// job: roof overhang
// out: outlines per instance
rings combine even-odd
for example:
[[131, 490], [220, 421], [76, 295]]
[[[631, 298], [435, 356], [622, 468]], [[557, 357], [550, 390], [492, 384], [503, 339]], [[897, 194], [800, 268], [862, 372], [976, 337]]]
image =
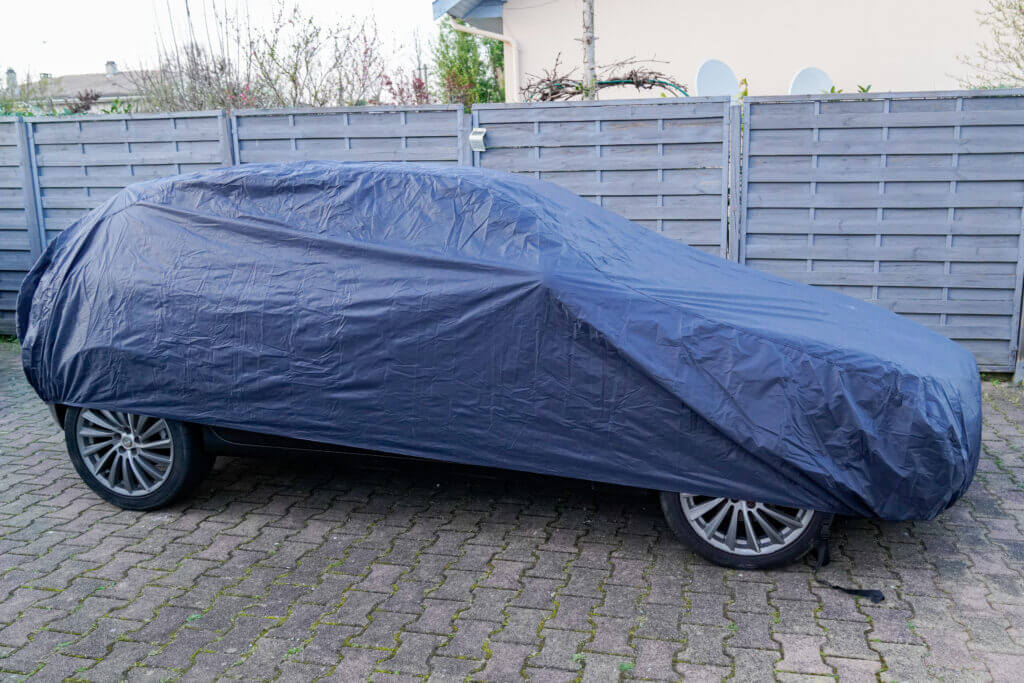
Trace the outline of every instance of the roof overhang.
[[502, 32], [502, 6], [506, 0], [432, 0], [433, 14], [435, 20], [446, 14], [464, 21], [472, 26], [494, 32]]

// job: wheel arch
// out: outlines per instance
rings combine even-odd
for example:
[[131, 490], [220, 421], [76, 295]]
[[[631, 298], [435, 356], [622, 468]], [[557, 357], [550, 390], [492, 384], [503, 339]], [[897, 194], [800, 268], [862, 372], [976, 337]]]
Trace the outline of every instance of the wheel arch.
[[53, 419], [62, 430], [64, 429], [64, 421], [68, 408], [68, 406], [61, 404], [47, 404]]

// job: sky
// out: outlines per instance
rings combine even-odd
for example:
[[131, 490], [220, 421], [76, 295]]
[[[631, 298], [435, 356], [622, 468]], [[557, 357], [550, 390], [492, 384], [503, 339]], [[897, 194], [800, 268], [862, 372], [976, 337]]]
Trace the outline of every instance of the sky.
[[[185, 15], [185, 0], [32, 0], [22, 1], [6, 0], [0, 16], [0, 72], [13, 67], [21, 80], [26, 72], [59, 75], [102, 72], [106, 61], [113, 59], [121, 70], [154, 64], [158, 29], [166, 33], [172, 14], [181, 23]], [[411, 62], [413, 36], [417, 28], [426, 43], [436, 34], [430, 0], [298, 0], [303, 11], [325, 22], [345, 16], [374, 15], [383, 36], [397, 49], [397, 53]], [[238, 8], [243, 14], [247, 11], [254, 23], [268, 16], [277, 0], [188, 0], [193, 17], [215, 4], [220, 8]]]

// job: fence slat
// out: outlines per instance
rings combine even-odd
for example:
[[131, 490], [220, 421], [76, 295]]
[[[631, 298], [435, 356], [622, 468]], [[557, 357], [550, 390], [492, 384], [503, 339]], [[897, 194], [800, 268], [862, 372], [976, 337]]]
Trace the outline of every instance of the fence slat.
[[847, 183], [860, 182], [875, 183], [882, 181], [915, 182], [984, 181], [1015, 181], [1020, 179], [1022, 169], [1018, 167], [965, 169], [948, 167], [896, 168], [889, 167], [864, 169], [856, 168], [827, 169], [815, 168], [809, 169], [777, 168], [760, 166], [751, 169], [750, 181], [761, 183], [776, 182], [780, 183], [797, 182], [836, 182]]
[[795, 195], [787, 188], [776, 190], [769, 185], [766, 189], [749, 191], [748, 208], [816, 208], [835, 209], [878, 208], [911, 209], [936, 207], [969, 208], [1019, 208], [1024, 202], [1024, 192], [1000, 192], [994, 187], [990, 196], [965, 196], [953, 193], [902, 192], [891, 195], [855, 196], [840, 193]]
[[1024, 153], [1024, 135], [1018, 132], [1006, 139], [972, 139], [968, 137], [956, 140], [935, 137], [919, 140], [900, 140], [838, 141], [816, 142], [808, 140], [770, 139], [761, 139], [754, 135], [750, 148], [750, 154], [762, 156], [796, 156], [807, 155], [830, 156], [919, 155], [925, 153], [935, 155], [962, 153], [981, 154]]
[[896, 261], [1016, 263], [1018, 259], [1016, 251], [1003, 248], [955, 247], [927, 247], [921, 246], [899, 247], [835, 247], [759, 244], [752, 244], [747, 246], [747, 256], [751, 259], [784, 259], [848, 261]]
[[950, 109], [946, 111], [855, 113], [787, 114], [758, 113], [751, 123], [752, 130], [772, 129], [777, 130], [819, 128], [862, 128], [901, 127], [916, 128], [964, 126], [1000, 126], [1015, 125], [1024, 126], [1024, 111], [1015, 110], [991, 111], [962, 111]]
[[891, 236], [908, 235], [983, 235], [987, 236], [1004, 235], [1018, 235], [1021, 231], [1020, 227], [1004, 221], [997, 221], [985, 223], [975, 223], [961, 222], [945, 223], [941, 221], [926, 222], [884, 221], [868, 221], [837, 219], [833, 222], [811, 221], [805, 217], [783, 222], [772, 219], [762, 219], [758, 218], [756, 229], [757, 234], [801, 234], [824, 235], [875, 235], [883, 233]]

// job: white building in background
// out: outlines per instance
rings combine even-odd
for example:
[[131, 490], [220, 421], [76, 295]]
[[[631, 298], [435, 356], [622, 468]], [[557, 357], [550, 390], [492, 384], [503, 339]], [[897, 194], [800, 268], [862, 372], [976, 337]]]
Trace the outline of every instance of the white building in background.
[[[698, 66], [711, 57], [725, 61], [741, 79], [746, 77], [751, 95], [786, 94], [795, 73], [808, 66], [820, 67], [844, 92], [856, 92], [858, 85], [871, 86], [872, 91], [951, 90], [959, 87], [958, 79], [968, 73], [957, 57], [973, 54], [988, 34], [979, 24], [976, 12], [987, 6], [986, 0], [723, 0], [700, 2], [693, 0], [596, 0], [595, 19], [597, 64], [608, 64], [629, 58], [661, 60], [655, 67], [692, 88]], [[470, 25], [504, 35], [517, 46], [519, 83], [505, 83], [510, 100], [532, 75], [551, 68], [559, 54], [563, 66], [574, 67], [582, 62], [582, 0], [432, 0], [435, 18], [446, 14], [466, 20]], [[658, 96], [658, 91], [603, 90], [600, 98]], [[506, 65], [514, 58], [506, 42]], [[507, 82], [516, 71], [506, 68]]]
[[[54, 76], [49, 73], [38, 73], [36, 84], [48, 107], [51, 103], [57, 110], [77, 101], [79, 94], [90, 93], [96, 97], [90, 109], [91, 113], [98, 113], [116, 103], [130, 103], [138, 99], [135, 86], [127, 75], [118, 69], [116, 62], [106, 61], [103, 72]], [[19, 84], [18, 76], [12, 67], [5, 71], [3, 87], [9, 92], [15, 92]]]

